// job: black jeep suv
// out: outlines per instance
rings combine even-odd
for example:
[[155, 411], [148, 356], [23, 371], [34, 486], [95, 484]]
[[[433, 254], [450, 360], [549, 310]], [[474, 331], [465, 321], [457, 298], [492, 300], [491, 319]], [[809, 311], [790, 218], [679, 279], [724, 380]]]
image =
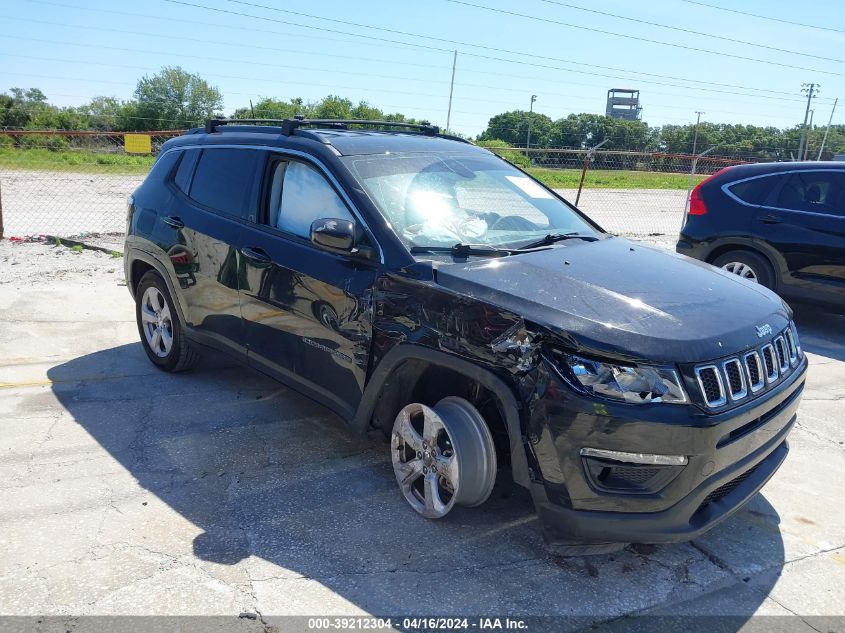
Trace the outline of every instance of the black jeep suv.
[[401, 493], [413, 509], [427, 518], [443, 518], [455, 505], [478, 506], [488, 499], [500, 470], [531, 492], [548, 543], [561, 552], [601, 551], [625, 542], [668, 542], [691, 539], [736, 511], [758, 491], [784, 461], [808, 366], [787, 306], [770, 290], [709, 266], [610, 235], [559, 196], [507, 162], [470, 143], [441, 135], [434, 127], [295, 119], [276, 122], [216, 121], [165, 143], [150, 174], [129, 200], [125, 262], [127, 283], [136, 303], [141, 343], [153, 364], [174, 372], [196, 363], [201, 345], [217, 348], [327, 405], [359, 432], [378, 427], [389, 435], [392, 463]]
[[700, 183], [692, 191], [688, 213], [676, 247], [677, 252], [702, 260], [775, 290], [786, 299], [811, 303], [838, 310], [845, 309], [845, 162], [793, 162], [739, 165], [723, 169]]

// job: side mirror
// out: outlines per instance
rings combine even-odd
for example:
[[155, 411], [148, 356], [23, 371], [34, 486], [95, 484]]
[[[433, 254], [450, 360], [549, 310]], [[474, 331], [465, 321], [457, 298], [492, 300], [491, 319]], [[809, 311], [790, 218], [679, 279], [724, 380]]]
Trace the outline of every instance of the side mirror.
[[333, 218], [317, 219], [311, 224], [310, 235], [312, 243], [324, 249], [336, 252], [351, 253], [355, 252], [355, 226], [352, 221]]

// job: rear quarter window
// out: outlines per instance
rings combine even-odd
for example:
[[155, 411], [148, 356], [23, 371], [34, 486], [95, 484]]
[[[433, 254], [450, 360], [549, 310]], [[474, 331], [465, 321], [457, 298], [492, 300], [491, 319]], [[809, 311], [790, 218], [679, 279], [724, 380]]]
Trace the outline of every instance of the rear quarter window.
[[190, 182], [199, 152], [199, 150], [186, 150], [181, 152], [174, 152], [175, 155], [179, 157], [179, 164], [174, 175], [173, 181], [178, 189], [187, 195], [190, 186]]
[[764, 205], [772, 195], [781, 179], [780, 175], [772, 175], [739, 182], [728, 186], [728, 190], [743, 202], [754, 205]]
[[149, 174], [149, 178], [160, 182], [168, 178], [176, 164], [179, 157], [179, 152], [167, 152], [166, 154], [160, 155], [154, 164]]

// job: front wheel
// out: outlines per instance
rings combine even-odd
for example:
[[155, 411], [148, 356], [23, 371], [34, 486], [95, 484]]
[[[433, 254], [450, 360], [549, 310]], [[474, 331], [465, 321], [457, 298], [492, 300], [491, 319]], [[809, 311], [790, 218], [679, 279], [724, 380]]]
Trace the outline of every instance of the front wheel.
[[465, 399], [451, 396], [443, 399], [432, 407], [417, 403], [408, 404], [397, 414], [391, 437], [391, 454], [394, 472], [402, 494], [414, 510], [426, 518], [435, 519], [443, 518], [457, 505], [471, 507], [480, 505], [489, 497], [495, 482], [497, 466], [495, 449], [489, 428], [478, 410]]
[[184, 335], [181, 321], [163, 278], [156, 271], [148, 271], [141, 279], [136, 290], [136, 319], [143, 348], [151, 362], [164, 371], [173, 372], [183, 371], [193, 366], [198, 359], [198, 355]]

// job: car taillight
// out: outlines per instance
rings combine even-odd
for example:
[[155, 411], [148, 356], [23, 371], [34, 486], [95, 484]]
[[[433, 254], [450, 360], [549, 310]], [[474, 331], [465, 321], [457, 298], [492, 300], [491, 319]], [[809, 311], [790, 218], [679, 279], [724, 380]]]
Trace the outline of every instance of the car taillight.
[[701, 194], [701, 185], [707, 181], [702, 181], [691, 191], [688, 215], [703, 215], [707, 213], [707, 206]]
[[731, 168], [733, 166], [729, 166], [721, 169], [712, 175], [702, 181], [694, 187], [690, 195], [688, 215], [704, 215], [709, 211], [701, 193], [703, 185], [716, 178]]

